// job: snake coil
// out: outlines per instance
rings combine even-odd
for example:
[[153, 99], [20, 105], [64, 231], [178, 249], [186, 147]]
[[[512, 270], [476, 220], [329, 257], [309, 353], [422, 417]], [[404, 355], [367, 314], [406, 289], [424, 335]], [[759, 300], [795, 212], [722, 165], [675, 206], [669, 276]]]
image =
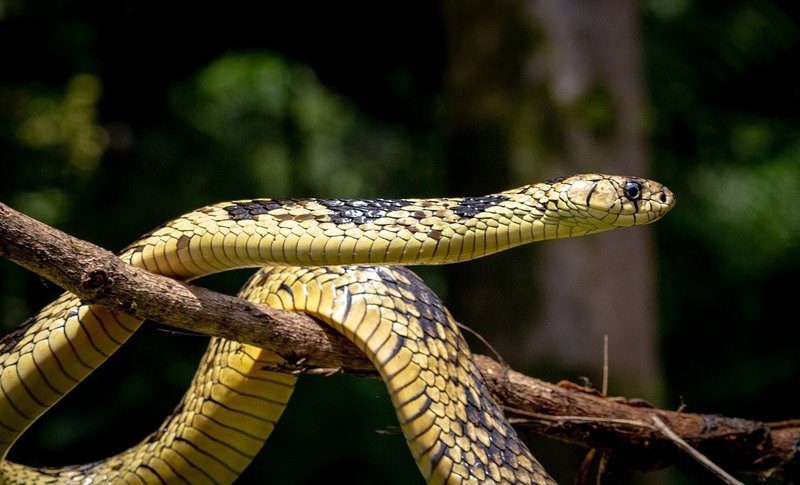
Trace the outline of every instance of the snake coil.
[[[375, 365], [386, 384], [407, 443], [424, 478], [430, 483], [554, 483], [507, 422], [484, 384], [455, 322], [438, 297], [407, 269], [390, 265], [443, 264], [473, 259], [533, 241], [580, 236], [617, 228], [650, 223], [664, 216], [675, 203], [671, 192], [659, 183], [635, 177], [588, 174], [544, 182], [481, 197], [389, 200], [309, 199], [259, 199], [216, 204], [190, 212], [145, 235], [119, 255], [133, 266], [186, 281], [216, 272], [243, 267], [261, 267], [240, 292], [240, 297], [279, 308], [306, 312], [332, 325], [363, 350]], [[285, 360], [273, 352], [221, 338], [213, 338], [184, 398], [156, 432], [126, 451], [100, 462], [59, 468], [32, 468], [4, 460], [9, 448], [30, 425], [126, 342], [143, 322], [99, 306], [84, 304], [67, 292], [0, 341], [0, 483], [231, 483], [247, 467], [275, 426], [292, 393], [296, 377], [277, 371]]]

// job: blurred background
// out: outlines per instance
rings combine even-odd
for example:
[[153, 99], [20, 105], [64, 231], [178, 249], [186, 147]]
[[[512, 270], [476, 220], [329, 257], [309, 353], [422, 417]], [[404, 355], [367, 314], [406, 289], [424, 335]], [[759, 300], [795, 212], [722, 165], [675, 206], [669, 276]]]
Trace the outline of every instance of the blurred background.
[[[401, 2], [395, 4], [286, 2], [281, 4], [226, 2], [210, 6], [129, 0], [48, 2], [0, 0], [0, 201], [74, 235], [116, 251], [155, 226], [186, 211], [221, 200], [261, 197], [413, 197], [485, 194], [555, 176], [590, 171], [643, 175], [668, 184], [679, 204], [666, 219], [651, 227], [533, 245], [486, 259], [448, 267], [420, 268], [419, 273], [445, 300], [456, 318], [483, 334], [516, 369], [541, 378], [601, 384], [604, 334], [609, 336], [610, 394], [644, 398], [660, 406], [764, 420], [800, 418], [791, 396], [800, 381], [800, 331], [790, 297], [796, 297], [800, 261], [800, 88], [791, 73], [800, 58], [800, 3], [676, 0]], [[157, 427], [181, 397], [207, 343], [204, 337], [171, 334], [151, 324], [21, 439], [10, 458], [31, 465], [59, 465], [96, 460], [132, 445]], [[354, 483], [416, 483], [420, 481], [380, 381], [338, 376], [303, 378], [280, 425], [240, 483], [319, 483], [339, 476]], [[0, 260], [0, 326], [8, 332], [60, 292], [57, 288], [8, 262]], [[572, 483], [585, 450], [531, 435], [534, 452], [558, 480]], [[669, 471], [645, 476], [614, 470], [607, 479], [613, 482], [704, 483], [711, 479], [702, 471]], [[233, 272], [201, 280], [203, 285], [233, 294], [249, 272]]]

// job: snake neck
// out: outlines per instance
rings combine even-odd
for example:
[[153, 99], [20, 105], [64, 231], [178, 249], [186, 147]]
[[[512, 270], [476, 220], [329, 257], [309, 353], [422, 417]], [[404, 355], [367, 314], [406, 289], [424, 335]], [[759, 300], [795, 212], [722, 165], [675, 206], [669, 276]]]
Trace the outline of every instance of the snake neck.
[[541, 183], [482, 197], [388, 200], [270, 199], [230, 202], [207, 207], [180, 217], [145, 236], [125, 250], [121, 257], [132, 264], [157, 273], [186, 280], [227, 269], [260, 266], [266, 263], [311, 266], [364, 264], [377, 265], [419, 265], [452, 263], [481, 257], [534, 241], [577, 236], [595, 232], [599, 229], [564, 210]]
[[650, 223], [664, 216], [674, 206], [674, 197], [664, 185], [640, 178], [595, 174], [583, 174], [525, 186], [487, 196], [419, 199], [260, 199], [234, 201], [208, 206], [182, 216], [146, 235], [127, 249], [122, 256], [130, 263], [167, 276], [188, 279], [232, 268], [259, 266], [268, 263], [310, 266], [340, 265], [443, 264], [478, 258], [530, 242], [585, 235], [617, 228]]

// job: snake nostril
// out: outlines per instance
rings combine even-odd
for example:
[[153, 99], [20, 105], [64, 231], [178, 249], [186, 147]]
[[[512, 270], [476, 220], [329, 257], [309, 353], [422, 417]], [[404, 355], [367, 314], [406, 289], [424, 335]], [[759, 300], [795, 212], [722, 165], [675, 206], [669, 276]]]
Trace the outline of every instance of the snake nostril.
[[665, 193], [663, 191], [660, 196], [660, 199], [662, 203], [666, 203], [667, 201], [667, 197]]

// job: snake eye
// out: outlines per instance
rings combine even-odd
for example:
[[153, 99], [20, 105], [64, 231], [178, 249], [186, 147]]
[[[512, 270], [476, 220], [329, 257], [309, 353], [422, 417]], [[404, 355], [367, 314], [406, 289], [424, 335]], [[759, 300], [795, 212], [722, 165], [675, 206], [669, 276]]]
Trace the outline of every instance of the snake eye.
[[642, 188], [640, 183], [630, 181], [625, 185], [623, 190], [625, 197], [632, 201], [636, 201], [640, 199], [642, 194]]

